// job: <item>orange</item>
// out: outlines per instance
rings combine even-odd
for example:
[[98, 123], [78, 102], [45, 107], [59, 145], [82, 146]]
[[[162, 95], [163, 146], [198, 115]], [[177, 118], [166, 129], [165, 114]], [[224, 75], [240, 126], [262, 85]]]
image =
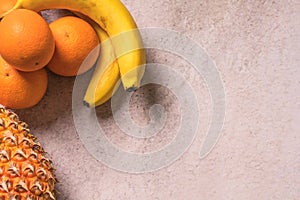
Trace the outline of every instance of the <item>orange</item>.
[[[58, 19], [49, 24], [52, 31], [55, 42], [56, 49], [54, 54], [51, 60], [47, 66], [53, 72], [59, 75], [66, 76], [73, 76], [81, 74], [89, 70], [95, 63], [99, 54], [99, 41], [98, 37], [96, 33], [90, 24], [83, 20], [79, 18], [72, 16], [67, 16]], [[83, 65], [81, 64], [85, 61]]]
[[25, 72], [19, 71], [10, 65], [0, 56], [0, 84], [1, 88], [0, 97], [0, 103], [7, 107], [14, 109], [20, 109], [27, 108], [31, 107], [35, 105], [41, 100], [45, 93], [47, 88], [48, 82], [47, 72], [45, 68], [32, 72]]
[[55, 47], [55, 42], [50, 29], [48, 25], [44, 19], [37, 13], [33, 11], [24, 9], [18, 9], [13, 11], [4, 17], [0, 23], [0, 54], [9, 64], [13, 66], [17, 69], [23, 71], [34, 71], [43, 68], [51, 59], [53, 55]]
[[1, 0], [0, 3], [0, 14], [1, 14], [7, 11], [12, 8], [14, 8], [12, 7], [16, 4], [16, 0]]

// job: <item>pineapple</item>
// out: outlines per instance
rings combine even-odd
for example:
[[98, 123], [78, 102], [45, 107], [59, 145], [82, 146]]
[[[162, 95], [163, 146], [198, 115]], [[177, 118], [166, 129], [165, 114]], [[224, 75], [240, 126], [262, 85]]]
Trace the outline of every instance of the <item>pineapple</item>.
[[54, 187], [56, 180], [53, 173], [55, 171], [50, 162], [45, 156], [45, 152], [41, 146], [36, 141], [36, 137], [31, 134], [26, 123], [19, 121], [18, 116], [13, 112], [4, 108], [1, 104], [0, 107], [0, 200], [55, 200], [54, 193]]

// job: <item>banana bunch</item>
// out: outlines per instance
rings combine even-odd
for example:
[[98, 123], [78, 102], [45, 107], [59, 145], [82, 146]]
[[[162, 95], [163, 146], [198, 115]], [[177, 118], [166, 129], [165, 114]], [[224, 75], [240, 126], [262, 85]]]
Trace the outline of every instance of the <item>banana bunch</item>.
[[124, 5], [118, 0], [17, 0], [15, 6], [10, 10], [0, 16], [1, 18], [13, 10], [20, 8], [30, 9], [38, 12], [42, 10], [51, 9], [66, 9], [80, 13], [81, 18], [85, 16], [92, 20], [90, 22], [96, 31], [101, 41], [101, 52], [100, 59], [97, 61], [95, 70], [85, 95], [84, 100], [85, 104], [92, 107], [100, 105], [107, 101], [113, 94], [114, 89], [118, 86], [120, 77], [125, 90], [130, 91], [134, 91], [140, 86], [140, 82], [145, 70], [146, 57], [142, 42], [141, 36], [134, 20]]

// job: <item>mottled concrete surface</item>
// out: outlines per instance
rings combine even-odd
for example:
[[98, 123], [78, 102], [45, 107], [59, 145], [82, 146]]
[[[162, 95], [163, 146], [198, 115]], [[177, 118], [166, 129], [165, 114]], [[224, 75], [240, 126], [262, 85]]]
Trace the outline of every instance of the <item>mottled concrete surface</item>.
[[[300, 131], [300, 86], [299, 49], [299, 1], [269, 0], [246, 1], [230, 0], [196, 1], [172, 0], [124, 0], [125, 4], [131, 12], [140, 27], [162, 27], [184, 33], [205, 48], [215, 62], [222, 78], [226, 95], [226, 118], [220, 139], [213, 151], [203, 160], [198, 159], [200, 148], [209, 126], [212, 106], [208, 90], [203, 77], [195, 75], [194, 69], [186, 62], [171, 54], [155, 50], [148, 51], [148, 60], [169, 65], [182, 74], [192, 85], [198, 98], [201, 117], [197, 135], [193, 143], [184, 155], [171, 165], [158, 171], [144, 174], [132, 174], [116, 171], [95, 160], [87, 151], [81, 142], [75, 129], [72, 117], [72, 94], [74, 78], [62, 78], [49, 73], [50, 80], [47, 94], [40, 104], [30, 109], [17, 111], [21, 118], [30, 124], [32, 132], [37, 135], [42, 144], [48, 152], [54, 163], [58, 180], [57, 188], [59, 200], [117, 200], [121, 199], [140, 200], [196, 200], [200, 199], [217, 200], [245, 200], [258, 199], [263, 200], [274, 199], [299, 200], [300, 176]], [[130, 108], [133, 118], [140, 123], [147, 124], [149, 106], [154, 102], [164, 105], [169, 114], [165, 129], [154, 138], [141, 140], [131, 138], [121, 132], [113, 121], [109, 103], [97, 108], [97, 114], [107, 136], [114, 144], [127, 151], [147, 152], [162, 148], [171, 141], [174, 136], [180, 117], [176, 96], [164, 88], [152, 85], [140, 89], [133, 97]]]

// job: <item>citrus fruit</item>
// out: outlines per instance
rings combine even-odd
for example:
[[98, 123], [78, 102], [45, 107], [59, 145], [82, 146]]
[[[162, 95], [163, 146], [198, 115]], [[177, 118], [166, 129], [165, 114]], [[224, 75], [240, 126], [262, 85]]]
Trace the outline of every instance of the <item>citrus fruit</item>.
[[34, 71], [43, 68], [50, 60], [53, 55], [55, 47], [55, 43], [50, 29], [48, 25], [44, 19], [37, 13], [33, 11], [24, 9], [16, 9], [4, 17], [0, 23], [0, 54], [9, 64], [13, 66], [17, 69], [23, 71]]
[[1, 0], [0, 3], [0, 14], [5, 12], [11, 9], [16, 4], [16, 0]]
[[53, 56], [51, 60], [47, 66], [53, 72], [59, 75], [66, 76], [73, 76], [81, 74], [89, 70], [95, 63], [99, 54], [99, 41], [98, 37], [96, 33], [90, 24], [83, 20], [77, 17], [71, 16], [67, 16], [58, 19], [52, 22], [49, 26], [52, 31], [55, 42], [55, 51]]
[[0, 83], [1, 87], [0, 98], [0, 103], [7, 107], [14, 109], [20, 109], [27, 108], [31, 107], [35, 105], [41, 100], [45, 93], [47, 88], [48, 82], [47, 72], [45, 68], [32, 72], [23, 72], [16, 69], [10, 65], [0, 56]]

